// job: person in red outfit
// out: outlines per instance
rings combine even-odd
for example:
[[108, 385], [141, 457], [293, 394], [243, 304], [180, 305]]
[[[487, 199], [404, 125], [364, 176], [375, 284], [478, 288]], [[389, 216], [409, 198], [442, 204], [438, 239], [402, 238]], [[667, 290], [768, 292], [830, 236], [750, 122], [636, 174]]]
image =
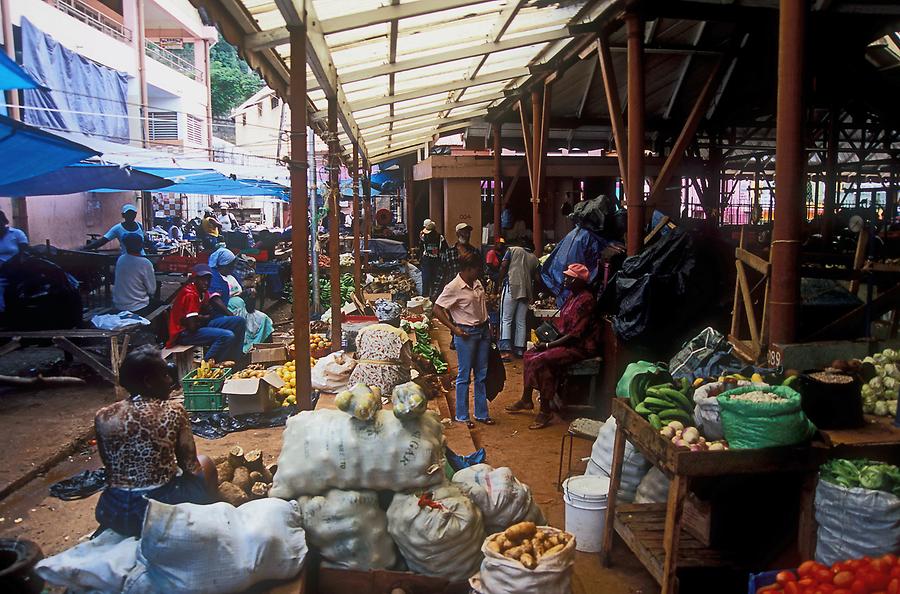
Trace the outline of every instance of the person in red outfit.
[[559, 316], [554, 322], [560, 337], [548, 343], [538, 343], [524, 354], [524, 387], [521, 399], [506, 408], [509, 413], [534, 409], [533, 392], [536, 388], [540, 395], [540, 410], [529, 429], [540, 429], [549, 425], [552, 419], [552, 404], [557, 395], [559, 378], [564, 376], [566, 368], [572, 364], [593, 356], [599, 351], [600, 343], [599, 325], [596, 319], [596, 301], [594, 296], [587, 288], [590, 275], [588, 268], [581, 263], [572, 263], [564, 272], [564, 286], [570, 290], [570, 294], [560, 311]]

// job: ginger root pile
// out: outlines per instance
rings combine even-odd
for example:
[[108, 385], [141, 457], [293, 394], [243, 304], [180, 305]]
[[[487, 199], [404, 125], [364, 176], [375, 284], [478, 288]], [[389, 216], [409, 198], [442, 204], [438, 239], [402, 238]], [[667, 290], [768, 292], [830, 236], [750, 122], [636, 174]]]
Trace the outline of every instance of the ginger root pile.
[[563, 550], [573, 537], [571, 534], [551, 528], [539, 528], [532, 522], [521, 522], [508, 528], [503, 532], [491, 537], [487, 544], [488, 549], [509, 559], [516, 560], [529, 570], [535, 569], [542, 559], [556, 554]]

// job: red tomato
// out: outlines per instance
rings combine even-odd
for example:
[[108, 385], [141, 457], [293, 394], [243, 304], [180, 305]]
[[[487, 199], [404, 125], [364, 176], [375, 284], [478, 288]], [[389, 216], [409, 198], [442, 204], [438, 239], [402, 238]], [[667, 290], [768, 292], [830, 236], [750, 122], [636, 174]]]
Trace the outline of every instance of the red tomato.
[[765, 586], [757, 590], [756, 594], [783, 594], [783, 590], [781, 590], [779, 584], [774, 584]]
[[889, 582], [889, 577], [885, 574], [870, 571], [863, 576], [867, 587], [872, 592], [885, 589]]
[[789, 571], [780, 571], [776, 576], [776, 584], [785, 584], [789, 582], [796, 582], [797, 579], [793, 572]]
[[816, 580], [811, 577], [805, 577], [797, 582], [801, 588], [807, 588], [816, 585]]
[[831, 584], [833, 579], [834, 574], [828, 569], [816, 569], [812, 577], [822, 584]]
[[836, 562], [831, 566], [832, 572], [837, 573], [847, 570], [850, 566], [845, 562]]
[[853, 581], [850, 589], [852, 594], [868, 594], [868, 589], [864, 580], [858, 578]]
[[784, 585], [784, 594], [800, 594], [800, 588], [797, 582], [789, 582]]
[[833, 594], [852, 594], [852, 593], [849, 589], [843, 588], [839, 588], [835, 590]]
[[850, 560], [846, 562], [847, 567], [852, 570], [854, 570], [858, 569], [863, 566], [863, 562], [861, 560], [855, 559], [854, 560]]
[[850, 571], [842, 571], [834, 575], [833, 580], [833, 584], [840, 587], [849, 586], [853, 583], [854, 579], [854, 574]]
[[892, 567], [890, 571], [889, 576], [892, 578], [900, 578], [900, 564], [897, 564]]
[[889, 553], [882, 556], [881, 560], [887, 564], [892, 567], [897, 564], [897, 556]]
[[816, 594], [833, 594], [835, 588], [832, 584], [824, 583], [819, 585], [816, 589]]
[[815, 561], [805, 561], [798, 567], [797, 573], [801, 578], [806, 577], [812, 573], [817, 565]]
[[881, 558], [879, 558], [872, 561], [869, 568], [879, 573], [888, 573], [892, 567], [888, 563]]
[[892, 578], [887, 587], [887, 594], [900, 594], [900, 578]]

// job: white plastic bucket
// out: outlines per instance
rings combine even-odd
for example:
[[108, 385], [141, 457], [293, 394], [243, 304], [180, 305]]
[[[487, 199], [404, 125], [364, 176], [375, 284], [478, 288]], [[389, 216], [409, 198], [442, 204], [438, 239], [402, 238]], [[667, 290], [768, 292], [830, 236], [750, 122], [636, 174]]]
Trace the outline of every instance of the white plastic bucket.
[[595, 553], [601, 551], [602, 536], [606, 519], [607, 501], [610, 479], [604, 476], [593, 476], [584, 475], [568, 478], [563, 484], [565, 508], [565, 530], [576, 537], [576, 551]]

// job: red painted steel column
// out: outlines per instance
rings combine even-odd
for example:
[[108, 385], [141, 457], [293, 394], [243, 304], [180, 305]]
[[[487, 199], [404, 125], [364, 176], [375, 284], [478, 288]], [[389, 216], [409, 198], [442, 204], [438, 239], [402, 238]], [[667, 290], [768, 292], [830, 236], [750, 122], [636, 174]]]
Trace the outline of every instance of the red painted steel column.
[[645, 114], [644, 93], [643, 37], [644, 33], [643, 20], [638, 15], [628, 14], [626, 18], [628, 36], [627, 41], [627, 125], [628, 145], [626, 192], [626, 204], [628, 213], [627, 234], [627, 255], [638, 254], [643, 247], [644, 209], [644, 118]]
[[340, 190], [339, 186], [340, 176], [340, 150], [337, 132], [337, 109], [336, 98], [329, 98], [327, 115], [328, 137], [329, 213], [329, 253], [330, 261], [329, 274], [331, 290], [331, 333], [332, 349], [336, 351], [341, 349], [341, 326], [342, 322], [340, 282], [341, 271], [339, 262], [340, 250], [340, 221], [339, 202]]
[[503, 194], [502, 190], [501, 169], [501, 123], [497, 122], [493, 128], [493, 159], [494, 169], [493, 192], [494, 234], [494, 243], [497, 243], [502, 234], [501, 222], [502, 210], [502, 200]]
[[533, 230], [534, 254], [541, 258], [543, 247], [543, 234], [540, 207], [540, 179], [541, 175], [538, 155], [543, 150], [541, 146], [542, 135], [541, 108], [541, 93], [537, 90], [532, 90], [532, 155], [531, 170]]
[[412, 165], [406, 169], [404, 182], [406, 198], [406, 205], [405, 214], [408, 237], [408, 245], [410, 250], [415, 247], [416, 229], [413, 224], [415, 201], [413, 172]]
[[800, 276], [799, 271], [800, 233], [802, 210], [805, 198], [805, 178], [806, 162], [803, 131], [803, 97], [804, 81], [803, 58], [805, 43], [806, 0], [781, 0], [779, 19], [779, 46], [776, 136], [776, 183], [775, 214], [771, 249], [770, 312], [769, 336], [772, 343], [790, 343], [796, 339]]
[[306, 98], [307, 94], [306, 71], [306, 29], [304, 24], [290, 29], [290, 39], [292, 62], [297, 71], [290, 79], [290, 95], [292, 99], [290, 139], [291, 205], [292, 230], [291, 234], [292, 248], [291, 271], [294, 297], [293, 308], [297, 406], [302, 410], [312, 410], [311, 393], [309, 334], [309, 283], [308, 274], [309, 244], [307, 176], [307, 121]]

